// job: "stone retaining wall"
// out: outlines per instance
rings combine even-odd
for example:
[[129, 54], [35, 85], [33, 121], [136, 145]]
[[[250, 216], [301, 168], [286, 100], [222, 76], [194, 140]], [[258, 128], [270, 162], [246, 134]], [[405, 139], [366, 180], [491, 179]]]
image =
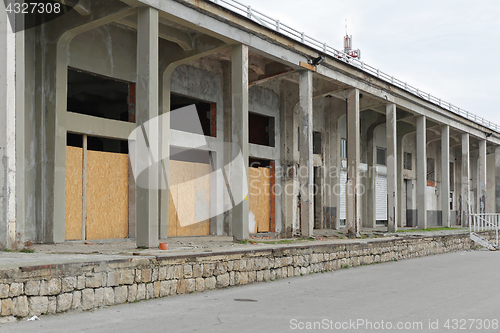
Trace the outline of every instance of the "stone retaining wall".
[[[357, 243], [286, 246], [270, 249], [248, 250], [229, 252], [196, 254], [174, 256], [121, 259], [117, 260], [97, 262], [21, 267], [0, 270], [0, 322], [10, 322], [36, 315], [61, 313], [68, 311], [90, 310], [111, 305], [134, 302], [141, 300], [209, 290], [258, 282], [269, 282], [278, 279], [325, 271], [331, 271], [343, 268], [411, 258], [456, 251], [468, 250], [475, 246], [470, 240], [468, 234], [445, 235], [447, 236], [375, 240]], [[494, 233], [482, 233], [486, 238], [493, 238]]]

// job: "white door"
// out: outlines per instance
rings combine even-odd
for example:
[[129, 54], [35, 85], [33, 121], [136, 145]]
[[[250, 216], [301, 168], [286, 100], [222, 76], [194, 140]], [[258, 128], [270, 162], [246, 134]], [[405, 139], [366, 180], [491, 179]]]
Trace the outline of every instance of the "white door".
[[387, 194], [387, 176], [382, 174], [376, 173], [376, 184], [375, 188], [376, 192], [376, 220], [385, 221], [387, 220], [387, 199], [388, 201]]
[[346, 189], [347, 175], [347, 171], [345, 170], [341, 170], [340, 175], [340, 220], [346, 219]]

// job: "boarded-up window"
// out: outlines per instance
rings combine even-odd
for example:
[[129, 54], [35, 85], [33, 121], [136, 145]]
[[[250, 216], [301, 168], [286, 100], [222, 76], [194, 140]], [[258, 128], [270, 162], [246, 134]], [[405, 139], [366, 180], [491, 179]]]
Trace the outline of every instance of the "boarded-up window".
[[403, 162], [405, 171], [406, 170], [412, 170], [412, 154], [410, 153], [404, 152], [404, 160]]
[[83, 212], [82, 199], [82, 194], [83, 192], [82, 185], [83, 148], [67, 146], [66, 160], [66, 209], [65, 240], [82, 240], [82, 216]]
[[[129, 234], [129, 159], [128, 154], [117, 153], [102, 151], [87, 150], [87, 142], [83, 148], [68, 146], [66, 157], [66, 211], [65, 240], [96, 239], [112, 239], [127, 238]], [[79, 144], [79, 137], [75, 135], [68, 135], [68, 144]], [[106, 140], [104, 148], [113, 148], [108, 146]], [[120, 149], [119, 141], [115, 148]]]
[[249, 167], [249, 174], [249, 233], [266, 232], [270, 231], [270, 184], [271, 177], [270, 172], [270, 168], [264, 167]]
[[185, 161], [171, 160], [170, 163], [169, 187], [170, 191], [169, 202], [169, 222], [168, 233], [170, 237], [177, 236], [201, 236], [210, 234], [210, 164]]
[[209, 152], [198, 150], [185, 150], [181, 148], [171, 147], [169, 179], [169, 221], [168, 233], [170, 237], [179, 236], [202, 236], [210, 234], [210, 184], [211, 170], [210, 161], [211, 157]]
[[127, 238], [129, 234], [128, 225], [128, 215], [129, 193], [128, 184], [129, 160], [128, 155], [124, 154], [94, 151], [88, 151], [87, 174], [87, 184], [86, 231], [87, 239], [91, 240], [96, 239], [112, 239]]

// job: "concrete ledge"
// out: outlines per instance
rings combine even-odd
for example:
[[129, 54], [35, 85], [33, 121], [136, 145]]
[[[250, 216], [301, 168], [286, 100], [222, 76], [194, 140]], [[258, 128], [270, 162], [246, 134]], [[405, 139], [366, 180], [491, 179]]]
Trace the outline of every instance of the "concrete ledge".
[[[336, 270], [342, 268], [406, 259], [456, 251], [470, 250], [475, 247], [468, 233], [437, 236], [408, 237], [377, 240], [365, 240], [357, 242], [274, 246], [269, 248], [223, 252], [142, 257], [134, 257], [123, 259], [42, 265], [34, 265], [0, 269], [0, 322], [10, 322], [36, 315], [60, 313], [70, 311], [84, 311], [117, 304], [215, 289], [304, 275], [311, 273]], [[483, 236], [491, 240], [494, 236], [494, 232], [483, 232]]]

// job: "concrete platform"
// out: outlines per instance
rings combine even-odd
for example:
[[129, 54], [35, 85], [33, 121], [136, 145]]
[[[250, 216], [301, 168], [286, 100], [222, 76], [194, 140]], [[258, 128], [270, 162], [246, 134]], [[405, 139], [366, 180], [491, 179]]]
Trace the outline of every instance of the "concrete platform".
[[[32, 245], [36, 253], [0, 252], [0, 322], [14, 321], [34, 315], [53, 314], [71, 311], [82, 311], [140, 300], [215, 289], [257, 282], [267, 282], [286, 277], [300, 276], [316, 272], [330, 271], [348, 267], [399, 260], [430, 255], [471, 249], [475, 247], [464, 230], [449, 230], [429, 232], [423, 236], [412, 233], [388, 234], [381, 230], [367, 230], [362, 239], [347, 239], [342, 231], [326, 231], [317, 232], [313, 240], [282, 240], [257, 237], [246, 243], [234, 243], [229, 237], [183, 238], [169, 239], [169, 250], [149, 249], [137, 249], [133, 241], [112, 241], [89, 244], [82, 242], [72, 242], [54, 245]], [[488, 238], [494, 238], [493, 232], [482, 234]]]
[[455, 234], [468, 234], [468, 228], [455, 228], [437, 231], [420, 231], [410, 228], [402, 228], [396, 233], [389, 233], [385, 227], [370, 229], [364, 228], [361, 233], [362, 238], [356, 239], [348, 239], [344, 227], [339, 230], [321, 229], [315, 229], [313, 234], [315, 239], [303, 240], [295, 238], [291, 239], [275, 239], [268, 235], [263, 237], [253, 236], [249, 242], [245, 244], [234, 242], [231, 236], [176, 237], [165, 240], [169, 247], [166, 251], [158, 249], [141, 249], [137, 247], [133, 239], [122, 240], [70, 241], [60, 244], [33, 244], [27, 247], [35, 253], [11, 252], [0, 251], [0, 269], [34, 265], [34, 266], [60, 264], [75, 262], [96, 261], [104, 261], [137, 257], [176, 256], [182, 254], [189, 254], [193, 255], [220, 252], [228, 252], [253, 250], [272, 249], [307, 244], [307, 245], [363, 243], [385, 239], [390, 239], [429, 236], [439, 236]]

